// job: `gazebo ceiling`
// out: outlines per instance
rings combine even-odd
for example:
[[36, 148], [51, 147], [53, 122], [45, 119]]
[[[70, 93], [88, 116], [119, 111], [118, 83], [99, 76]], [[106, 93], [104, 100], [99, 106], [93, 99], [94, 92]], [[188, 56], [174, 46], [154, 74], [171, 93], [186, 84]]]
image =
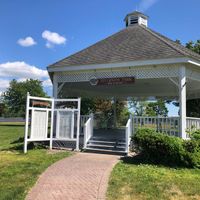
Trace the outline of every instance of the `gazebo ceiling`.
[[[69, 97], [79, 96], [84, 97], [100, 97], [107, 98], [114, 97], [126, 99], [129, 97], [134, 97], [138, 99], [150, 99], [153, 97], [157, 98], [161, 98], [171, 100], [178, 100], [179, 96], [179, 90], [177, 86], [170, 79], [166, 78], [160, 79], [143, 79], [135, 80], [135, 83], [130, 84], [116, 85], [92, 85], [88, 82], [82, 82], [64, 83], [60, 92], [60, 96], [64, 97], [68, 96]], [[200, 97], [200, 86], [199, 82], [190, 80], [187, 84], [188, 91], [187, 95], [187, 99]], [[175, 79], [177, 78], [173, 78], [174, 82], [179, 81]], [[196, 95], [195, 97], [192, 95]]]

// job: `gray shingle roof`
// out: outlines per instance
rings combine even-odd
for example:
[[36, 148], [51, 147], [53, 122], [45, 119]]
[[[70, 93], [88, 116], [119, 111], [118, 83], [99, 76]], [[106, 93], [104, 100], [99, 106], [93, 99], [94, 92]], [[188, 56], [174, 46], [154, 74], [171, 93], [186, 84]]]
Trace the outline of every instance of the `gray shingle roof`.
[[162, 35], [148, 28], [139, 25], [135, 25], [124, 29], [113, 35], [85, 49], [61, 60], [49, 66], [50, 68], [53, 67], [77, 66], [84, 65], [99, 64], [120, 63], [124, 62], [145, 60], [164, 59], [171, 58], [190, 57], [195, 59], [200, 60], [200, 55], [193, 52], [183, 46], [178, 44]]

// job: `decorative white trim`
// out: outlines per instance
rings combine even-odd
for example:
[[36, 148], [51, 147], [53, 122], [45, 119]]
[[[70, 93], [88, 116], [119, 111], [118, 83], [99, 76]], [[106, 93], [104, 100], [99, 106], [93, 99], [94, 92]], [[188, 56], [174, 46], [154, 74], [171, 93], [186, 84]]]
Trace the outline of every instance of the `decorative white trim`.
[[188, 63], [198, 66], [200, 66], [200, 61], [198, 61], [191, 59], [193, 60], [189, 60]]
[[179, 58], [160, 59], [148, 60], [134, 61], [118, 63], [102, 64], [83, 65], [75, 66], [71, 66], [53, 67], [54, 66], [47, 67], [47, 69], [49, 73], [54, 72], [60, 72], [73, 71], [88, 70], [103, 69], [116, 68], [131, 67], [146, 66], [157, 65], [170, 64], [185, 63], [192, 62], [196, 62], [186, 57], [181, 57]]
[[165, 78], [178, 77], [179, 75], [179, 66], [177, 65], [166, 66], [168, 65], [164, 66], [160, 66], [152, 67], [154, 66], [144, 67], [131, 67], [120, 69], [94, 70], [78, 72], [58, 72], [54, 74], [54, 79], [56, 79], [59, 83], [68, 82], [90, 82], [91, 78], [96, 77], [97, 79], [106, 78], [128, 77], [134, 77], [137, 79]]

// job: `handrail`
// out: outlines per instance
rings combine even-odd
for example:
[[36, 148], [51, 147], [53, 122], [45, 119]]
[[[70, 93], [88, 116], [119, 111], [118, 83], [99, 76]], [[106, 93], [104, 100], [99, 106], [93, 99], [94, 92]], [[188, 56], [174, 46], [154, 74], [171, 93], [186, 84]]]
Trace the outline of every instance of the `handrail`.
[[89, 140], [92, 136], [93, 134], [93, 117], [91, 116], [86, 122], [84, 125], [84, 148], [88, 147], [87, 146], [87, 144]]
[[80, 134], [83, 135], [84, 133], [84, 126], [87, 121], [90, 117], [90, 115], [81, 115], [80, 118]]
[[200, 120], [200, 118], [190, 117], [186, 117], [186, 119], [193, 120]]
[[126, 125], [125, 134], [126, 134], [125, 138], [126, 136], [126, 152], [128, 155], [129, 150], [130, 140], [132, 127], [131, 126], [131, 121], [133, 120], [129, 119]]

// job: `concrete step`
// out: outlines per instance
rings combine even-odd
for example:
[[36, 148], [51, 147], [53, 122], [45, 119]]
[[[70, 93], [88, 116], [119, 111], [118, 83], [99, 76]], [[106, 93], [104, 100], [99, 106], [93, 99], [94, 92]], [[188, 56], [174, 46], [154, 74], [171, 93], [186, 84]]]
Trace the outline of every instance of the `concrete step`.
[[111, 153], [126, 153], [126, 147], [125, 138], [114, 138], [93, 136], [88, 142], [87, 145], [86, 150], [95, 151], [101, 151]]
[[89, 143], [96, 144], [103, 144], [114, 145], [118, 144], [116, 145], [126, 145], [126, 143], [125, 142], [111, 141], [99, 140], [95, 140], [91, 139], [90, 138]]
[[127, 152], [122, 150], [112, 150], [106, 149], [94, 148], [90, 148], [88, 147], [84, 150], [92, 152], [99, 152], [113, 154], [127, 154]]
[[112, 142], [116, 142], [116, 141], [120, 142], [124, 142], [125, 144], [125, 138], [113, 138], [99, 137], [94, 136], [90, 138], [90, 140], [99, 141]]
[[111, 145], [101, 144], [93, 144], [89, 143], [88, 145], [87, 143], [87, 147], [95, 148], [99, 148], [104, 149], [102, 148], [109, 149], [122, 149], [122, 150], [126, 148], [126, 146]]

